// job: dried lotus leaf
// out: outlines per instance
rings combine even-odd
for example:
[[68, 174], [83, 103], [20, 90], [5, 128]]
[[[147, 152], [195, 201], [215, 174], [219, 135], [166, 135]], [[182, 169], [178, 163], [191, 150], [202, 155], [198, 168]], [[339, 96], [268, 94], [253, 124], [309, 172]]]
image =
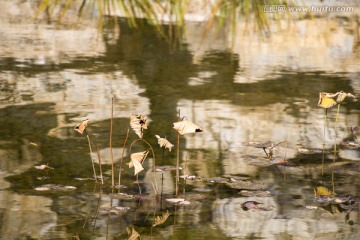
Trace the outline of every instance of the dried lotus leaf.
[[201, 132], [203, 131], [200, 127], [188, 120], [183, 119], [185, 120], [181, 120], [183, 121], [173, 123], [174, 127], [173, 128], [177, 130], [179, 134], [183, 135], [186, 134], [190, 133]]
[[84, 120], [75, 127], [74, 130], [80, 133], [80, 134], [84, 134], [83, 133], [86, 129], [89, 121], [90, 120], [86, 119]]
[[130, 126], [141, 139], [143, 136], [143, 129], [147, 129], [147, 118], [141, 115], [137, 115], [131, 114], [130, 121]]
[[166, 138], [162, 138], [158, 135], [154, 135], [156, 136], [158, 140], [158, 145], [159, 143], [160, 147], [168, 148], [169, 150], [170, 152], [171, 150], [171, 149], [174, 145], [169, 142]]

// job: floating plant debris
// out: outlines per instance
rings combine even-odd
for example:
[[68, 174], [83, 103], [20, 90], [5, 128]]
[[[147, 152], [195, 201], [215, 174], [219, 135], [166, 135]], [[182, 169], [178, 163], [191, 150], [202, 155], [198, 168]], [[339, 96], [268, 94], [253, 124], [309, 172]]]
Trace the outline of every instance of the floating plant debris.
[[171, 149], [174, 145], [169, 142], [166, 138], [162, 138], [158, 135], [154, 135], [156, 136], [158, 140], [158, 145], [159, 143], [160, 147], [162, 147], [166, 149], [167, 148], [168, 148], [170, 152], [171, 150]]
[[124, 193], [112, 193], [114, 194], [109, 194], [110, 198], [115, 199], [131, 200], [135, 198], [135, 196], [133, 195], [128, 194]]
[[174, 127], [173, 128], [177, 130], [179, 134], [184, 135], [184, 134], [200, 132], [204, 131], [200, 128], [200, 127], [188, 120], [184, 119], [185, 120], [181, 120], [183, 121], [173, 123]]
[[153, 225], [152, 225], [153, 227], [163, 224], [169, 217], [171, 215], [168, 210], [166, 212], [162, 213], [162, 215], [161, 216], [157, 216], [154, 221]]
[[141, 139], [143, 138], [143, 129], [147, 129], [147, 118], [141, 115], [137, 115], [131, 114], [130, 121], [130, 126]]
[[185, 201], [185, 199], [183, 198], [170, 198], [165, 200], [171, 203], [177, 203]]
[[263, 204], [255, 201], [247, 201], [243, 203], [242, 202], [241, 206], [244, 211], [247, 211], [251, 209], [260, 209], [260, 206], [257, 206]]
[[179, 177], [187, 180], [195, 180], [197, 177], [194, 175], [182, 175]]
[[76, 187], [72, 186], [67, 186], [51, 184], [46, 184], [39, 187], [36, 187], [35, 190], [38, 191], [50, 191], [48, 190], [55, 191], [71, 191], [76, 189]]
[[84, 134], [82, 133], [86, 130], [89, 120], [90, 119], [86, 119], [84, 120], [75, 127], [74, 130], [80, 133], [80, 134]]
[[41, 165], [39, 166], [35, 166], [36, 169], [40, 170], [51, 169], [55, 169], [51, 167], [50, 167], [47, 165]]
[[125, 207], [117, 206], [110, 210], [111, 213], [114, 213], [118, 215], [122, 215], [127, 213], [130, 209], [130, 207]]
[[94, 180], [94, 178], [75, 178], [75, 180], [81, 181], [85, 181]]
[[315, 196], [314, 201], [320, 203], [339, 204], [348, 205], [352, 205], [356, 202], [355, 201], [354, 197], [350, 196], [343, 197], [335, 196], [322, 196], [318, 197], [316, 197]]

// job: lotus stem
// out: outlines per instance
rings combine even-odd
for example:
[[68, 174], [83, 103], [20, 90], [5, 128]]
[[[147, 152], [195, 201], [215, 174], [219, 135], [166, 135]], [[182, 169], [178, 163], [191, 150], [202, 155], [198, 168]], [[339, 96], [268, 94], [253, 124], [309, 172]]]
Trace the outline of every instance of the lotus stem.
[[185, 197], [186, 191], [186, 175], [187, 161], [187, 156], [186, 156], [184, 164], [184, 183], [183, 194]]
[[178, 132], [177, 137], [177, 152], [176, 167], [176, 196], [178, 195], [179, 181], [179, 151], [180, 139], [180, 135]]
[[100, 172], [100, 176], [102, 185], [104, 184], [103, 180], [102, 169], [101, 158], [99, 148], [97, 144], [96, 146], [97, 153], [99, 164]]
[[89, 136], [87, 132], [86, 133], [87, 138], [90, 151], [90, 157], [92, 165], [94, 176], [96, 183], [97, 181], [97, 177], [94, 164], [92, 156], [93, 152], [92, 151], [91, 145], [91, 141]]
[[114, 187], [114, 160], [112, 148], [112, 139], [113, 123], [113, 108], [114, 98], [112, 97], [111, 111], [110, 128], [110, 153], [112, 165], [112, 190]]
[[325, 133], [326, 129], [327, 115], [327, 109], [325, 109], [324, 125], [323, 134], [323, 142], [322, 146], [323, 144], [322, 153], [322, 177], [324, 174], [324, 166], [325, 150]]
[[128, 138], [129, 134], [129, 130], [130, 130], [128, 127], [127, 132], [127, 133], [124, 141], [122, 153], [120, 161], [119, 173], [118, 186], [119, 187], [118, 191], [120, 194], [121, 189], [120, 191], [121, 187], [121, 181], [122, 165], [124, 156], [125, 148]]
[[[176, 166], [176, 187], [175, 192], [176, 196], [178, 196], [179, 186], [179, 163], [180, 151], [179, 153], [180, 149], [180, 134], [178, 131], [177, 136], [177, 149]], [[178, 111], [178, 120], [180, 120], [180, 108]]]
[[335, 192], [334, 187], [335, 189], [334, 184], [334, 171], [336, 159], [337, 151], [337, 127], [338, 117], [340, 109], [340, 104], [339, 102], [338, 107], [335, 121], [334, 138], [334, 152], [333, 161], [334, 165], [333, 163], [332, 174], [332, 191]]

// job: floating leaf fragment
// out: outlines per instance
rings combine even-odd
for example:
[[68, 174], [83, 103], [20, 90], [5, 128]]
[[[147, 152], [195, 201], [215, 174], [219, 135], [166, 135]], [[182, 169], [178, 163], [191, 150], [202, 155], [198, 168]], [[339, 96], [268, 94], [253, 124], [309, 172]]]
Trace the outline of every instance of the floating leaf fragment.
[[154, 135], [156, 136], [158, 140], [158, 145], [159, 143], [160, 147], [164, 147], [165, 149], [168, 148], [170, 152], [171, 150], [171, 149], [174, 145], [169, 142], [166, 138], [162, 138], [158, 135]]
[[196, 178], [196, 176], [194, 175], [183, 175], [179, 177], [187, 180], [195, 180]]
[[67, 186], [52, 184], [46, 184], [39, 187], [36, 187], [35, 190], [38, 191], [50, 191], [48, 190], [57, 191], [65, 191], [74, 190], [77, 188], [73, 186]]
[[263, 204], [255, 201], [247, 201], [243, 203], [242, 202], [241, 206], [244, 211], [247, 211], [251, 209], [259, 209], [261, 208], [257, 205]]
[[135, 176], [144, 169], [142, 165], [142, 164], [147, 156], [149, 152], [150, 151], [144, 151], [142, 152], [134, 153], [130, 155], [131, 160], [129, 164], [129, 168], [130, 168], [134, 167], [135, 171]]
[[147, 129], [147, 118], [141, 115], [137, 115], [131, 114], [130, 121], [130, 126], [135, 132], [139, 137], [139, 138], [143, 138], [143, 129]]
[[41, 165], [39, 166], [35, 166], [36, 169], [40, 170], [51, 169], [55, 169], [51, 167], [50, 167], [47, 165]]
[[168, 210], [165, 212], [161, 214], [163, 215], [159, 216], [156, 217], [154, 222], [152, 226], [154, 227], [162, 224], [168, 219], [171, 214], [170, 214]]
[[129, 226], [126, 228], [128, 235], [129, 235], [128, 240], [136, 240], [140, 239], [140, 234], [133, 228], [135, 227]]
[[183, 198], [170, 198], [168, 199], [165, 200], [172, 203], [177, 203], [185, 201], [185, 199]]
[[90, 119], [86, 119], [84, 120], [75, 127], [74, 130], [80, 133], [80, 134], [84, 134], [82, 133], [86, 130], [89, 120]]
[[184, 135], [184, 134], [200, 132], [204, 131], [200, 128], [200, 127], [188, 120], [184, 119], [184, 120], [177, 122], [173, 123], [174, 127], [173, 128], [177, 130], [179, 134]]
[[111, 199], [118, 199], [127, 200], [131, 200], [135, 198], [135, 196], [133, 195], [128, 194], [124, 193], [114, 193], [109, 195]]

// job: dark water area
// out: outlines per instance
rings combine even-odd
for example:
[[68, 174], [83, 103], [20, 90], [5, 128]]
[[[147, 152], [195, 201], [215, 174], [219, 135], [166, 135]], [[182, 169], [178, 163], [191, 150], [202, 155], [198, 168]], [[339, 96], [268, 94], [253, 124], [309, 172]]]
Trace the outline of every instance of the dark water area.
[[[129, 28], [124, 20], [119, 20], [120, 34], [115, 38], [105, 31], [94, 38], [91, 32], [73, 32], [42, 27], [33, 35], [20, 26], [16, 34], [8, 29], [1, 46], [5, 50], [14, 44], [24, 44], [19, 50], [7, 49], [0, 58], [0, 239], [129, 239], [127, 229], [133, 228], [145, 239], [298, 239], [359, 239], [359, 143], [350, 132], [350, 126], [359, 126], [359, 102], [348, 100], [341, 104], [338, 120], [335, 127], [337, 106], [328, 110], [325, 137], [324, 167], [322, 167], [322, 151], [325, 109], [318, 107], [319, 92], [337, 92], [341, 90], [359, 96], [359, 49], [354, 47], [345, 59], [334, 57], [334, 61], [354, 66], [351, 70], [342, 67], [329, 69], [327, 62], [322, 65], [321, 58], [315, 68], [301, 67], [301, 60], [296, 64], [285, 64], [275, 56], [272, 63], [249, 61], [241, 49], [226, 49], [215, 45], [199, 53], [193, 50], [196, 45], [187, 38], [180, 44], [171, 45], [149, 25], [139, 29]], [[181, 177], [180, 192], [186, 191], [185, 198], [190, 204], [173, 204], [165, 199], [175, 198], [175, 171], [152, 172], [152, 156], [144, 162], [145, 171], [139, 174], [141, 193], [132, 169], [128, 169], [130, 143], [139, 138], [131, 129], [125, 152], [121, 183], [125, 187], [120, 191], [135, 196], [130, 199], [121, 199], [111, 187], [111, 163], [109, 144], [111, 103], [114, 97], [113, 146], [116, 170], [116, 181], [124, 142], [132, 113], [145, 115], [149, 120], [148, 130], [144, 130], [144, 138], [154, 147], [157, 167], [163, 165], [175, 165], [176, 149], [165, 151], [164, 160], [155, 135], [160, 135], [176, 145], [177, 134], [173, 127], [179, 112], [204, 130], [200, 133], [185, 135], [180, 138], [180, 175], [196, 176], [185, 183]], [[83, 178], [91, 178], [93, 173], [86, 136], [74, 131], [74, 127], [85, 118], [91, 119], [87, 130], [94, 142], [99, 146], [106, 186]], [[320, 185], [335, 190], [338, 197], [352, 196], [356, 202], [350, 205], [314, 202], [314, 188]], [[271, 163], [257, 142], [282, 143], [274, 148], [274, 157], [283, 157], [287, 163], [276, 165]], [[246, 210], [241, 205], [247, 201], [261, 202], [264, 207]], [[171, 214], [165, 222], [153, 227], [155, 219], [167, 210]], [[53, 45], [52, 37], [68, 33], [71, 40], [62, 40]], [[147, 146], [140, 143], [133, 147], [133, 152], [147, 150]], [[333, 164], [333, 146], [335, 140], [337, 145], [337, 160]], [[40, 170], [34, 167], [48, 164], [52, 169]], [[57, 185], [56, 189], [40, 189], [47, 184]], [[70, 36], [84, 35], [83, 42]]]

